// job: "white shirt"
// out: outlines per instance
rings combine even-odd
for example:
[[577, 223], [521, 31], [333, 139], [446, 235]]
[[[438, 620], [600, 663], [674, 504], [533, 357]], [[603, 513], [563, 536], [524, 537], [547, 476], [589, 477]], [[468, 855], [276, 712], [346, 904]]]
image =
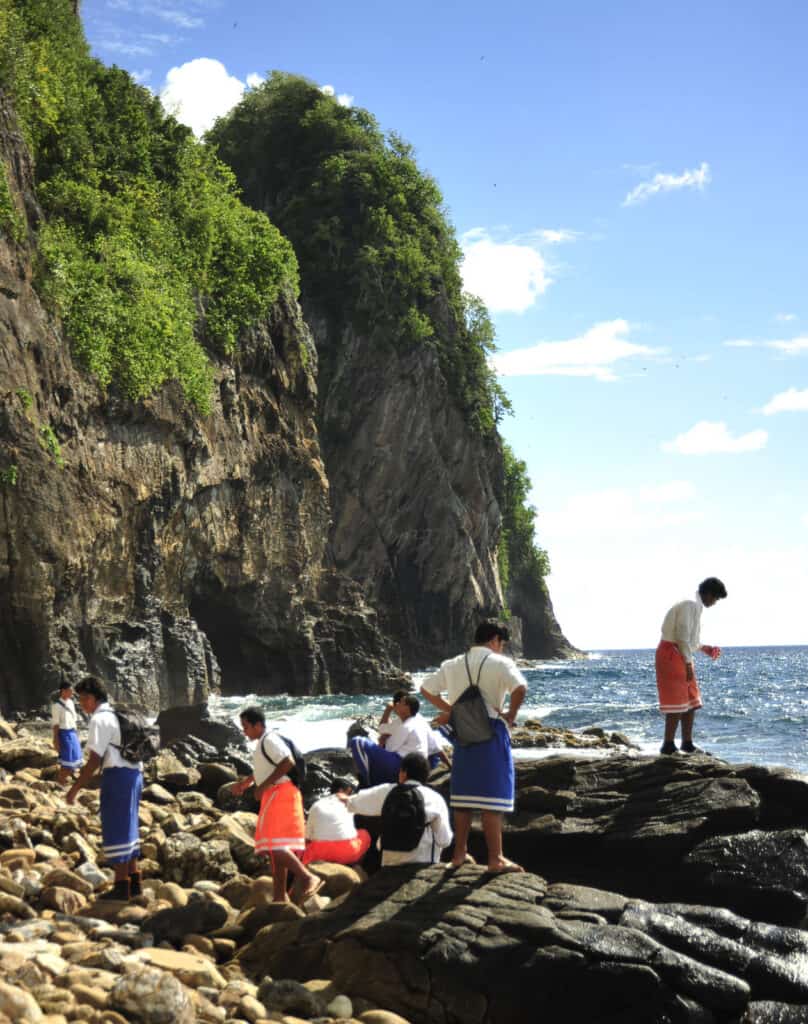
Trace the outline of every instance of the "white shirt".
[[131, 762], [124, 759], [118, 750], [121, 740], [119, 723], [117, 717], [109, 703], [105, 702], [98, 706], [90, 719], [88, 727], [87, 748], [98, 755], [102, 760], [102, 769], [121, 767], [142, 769], [142, 762]]
[[306, 825], [306, 839], [310, 841], [336, 841], [356, 838], [357, 832], [352, 814], [347, 808], [345, 802], [336, 795], [332, 794], [318, 799], [309, 810]]
[[54, 702], [52, 706], [52, 714], [51, 721], [53, 726], [57, 726], [61, 730], [75, 730], [77, 726], [77, 714], [74, 702], [70, 697], [64, 701], [60, 699]]
[[[291, 750], [276, 732], [266, 730], [257, 742], [253, 755], [253, 775], [256, 787], [265, 781], [276, 769], [279, 763], [288, 758], [293, 758]], [[290, 781], [288, 775], [282, 775], [274, 784]]]
[[397, 718], [379, 726], [379, 733], [389, 737], [385, 745], [387, 751], [399, 754], [402, 758], [410, 753], [418, 753], [427, 758], [441, 750], [441, 746], [435, 735], [435, 731], [431, 727], [428, 721], [419, 713], [411, 716], [403, 721]]
[[[419, 789], [423, 797], [427, 825], [418, 846], [412, 851], [382, 851], [382, 866], [392, 866], [410, 863], [438, 863], [442, 849], [449, 845], [452, 839], [452, 833], [449, 823], [449, 813], [444, 798], [430, 787], [419, 785]], [[348, 798], [347, 807], [350, 812], [371, 816], [380, 816], [386, 795], [394, 788], [394, 784], [388, 783], [366, 789]]]
[[[526, 681], [512, 659], [492, 651], [487, 646], [475, 645], [467, 652], [469, 670], [474, 683], [479, 685], [479, 689], [487, 704], [490, 717], [497, 718], [503, 709], [505, 697], [518, 687], [527, 685]], [[452, 705], [470, 684], [465, 661], [466, 655], [461, 654], [442, 663], [439, 669], [425, 680], [421, 687], [422, 692], [438, 695], [447, 694], [447, 702]]]
[[701, 617], [704, 605], [698, 592], [694, 600], [684, 600], [674, 605], [666, 614], [662, 624], [661, 639], [676, 644], [686, 663], [692, 662], [696, 651], [701, 646], [700, 635], [700, 629]]

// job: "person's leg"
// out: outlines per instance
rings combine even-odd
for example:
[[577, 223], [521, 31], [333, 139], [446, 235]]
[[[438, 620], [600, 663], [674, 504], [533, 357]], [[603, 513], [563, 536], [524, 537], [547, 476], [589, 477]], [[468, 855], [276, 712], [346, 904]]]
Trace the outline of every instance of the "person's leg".
[[297, 902], [301, 903], [320, 889], [325, 882], [305, 866], [292, 850], [286, 849], [277, 849], [272, 851], [273, 873], [273, 879], [282, 874], [283, 882], [273, 882], [273, 897], [276, 902], [285, 902], [287, 898], [286, 889], [288, 874], [292, 874], [301, 887]]
[[695, 751], [693, 740], [693, 731], [695, 714], [697, 709], [692, 709], [682, 715], [682, 740], [680, 749], [685, 753], [691, 753]]
[[281, 850], [273, 850], [271, 854], [272, 873], [273, 881], [273, 902], [280, 903], [288, 902], [287, 886], [288, 882], [288, 872], [285, 864], [283, 854], [287, 851]]
[[501, 812], [482, 811], [482, 823], [487, 849], [489, 871], [522, 871], [523, 869], [518, 865], [504, 857], [502, 850], [502, 833], [504, 816]]
[[[670, 713], [665, 715], [665, 720], [664, 743], [673, 743], [675, 739], [680, 720], [686, 718], [680, 713]], [[684, 739], [685, 726], [683, 721], [682, 731]]]
[[453, 809], [455, 838], [451, 866], [458, 867], [466, 861], [468, 854], [467, 847], [472, 818], [472, 810]]

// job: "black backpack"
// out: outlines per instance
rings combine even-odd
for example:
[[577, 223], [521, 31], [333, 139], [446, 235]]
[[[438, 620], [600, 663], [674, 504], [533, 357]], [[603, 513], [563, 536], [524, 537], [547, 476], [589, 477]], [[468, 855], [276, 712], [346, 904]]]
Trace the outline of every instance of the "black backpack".
[[397, 784], [390, 790], [383, 803], [381, 814], [381, 846], [383, 851], [412, 852], [420, 842], [427, 824], [424, 800], [418, 782], [409, 781]]
[[[290, 739], [278, 733], [278, 737], [288, 746], [294, 761], [294, 767], [289, 770], [287, 774], [291, 782], [301, 789], [305, 781], [307, 769], [305, 758], [295, 743]], [[261, 752], [270, 763], [277, 767], [278, 762], [269, 757], [264, 747], [264, 736], [262, 736], [260, 743]]]
[[122, 741], [116, 745], [121, 757], [130, 762], [149, 761], [159, 752], [161, 744], [159, 727], [154, 723], [150, 723], [142, 713], [132, 708], [117, 706], [112, 710], [117, 717]]

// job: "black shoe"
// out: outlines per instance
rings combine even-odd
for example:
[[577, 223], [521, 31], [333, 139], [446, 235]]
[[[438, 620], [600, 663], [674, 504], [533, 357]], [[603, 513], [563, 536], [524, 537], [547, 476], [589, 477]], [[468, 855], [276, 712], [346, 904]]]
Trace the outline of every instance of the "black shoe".
[[673, 755], [677, 753], [677, 747], [673, 741], [665, 741], [660, 748], [660, 755]]
[[130, 897], [133, 898], [141, 896], [143, 893], [141, 872], [134, 872], [129, 875]]
[[704, 754], [705, 752], [700, 748], [696, 746], [691, 742], [682, 742], [680, 749], [682, 753], [689, 754]]
[[128, 878], [116, 881], [111, 889], [104, 894], [104, 898], [109, 900], [122, 901], [127, 902], [130, 898], [130, 883]]

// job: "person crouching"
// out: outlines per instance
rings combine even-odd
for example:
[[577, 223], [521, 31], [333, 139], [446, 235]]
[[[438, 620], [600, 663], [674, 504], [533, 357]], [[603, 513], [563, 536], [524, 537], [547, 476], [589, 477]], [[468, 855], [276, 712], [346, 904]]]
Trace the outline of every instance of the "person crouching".
[[371, 837], [366, 829], [356, 829], [353, 816], [346, 808], [345, 801], [353, 792], [353, 785], [348, 779], [336, 778], [331, 783], [330, 794], [319, 799], [310, 808], [306, 825], [307, 844], [302, 859], [303, 865], [316, 861], [323, 861], [350, 866], [358, 863], [370, 847]]

